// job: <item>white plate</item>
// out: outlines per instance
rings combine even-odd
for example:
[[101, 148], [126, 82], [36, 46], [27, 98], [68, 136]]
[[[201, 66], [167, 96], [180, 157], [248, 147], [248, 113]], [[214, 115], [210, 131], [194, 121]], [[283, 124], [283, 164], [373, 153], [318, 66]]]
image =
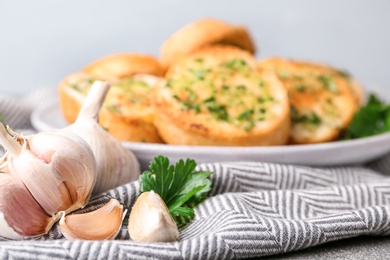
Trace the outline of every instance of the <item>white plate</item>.
[[[316, 166], [330, 166], [350, 164], [360, 164], [372, 160], [390, 152], [390, 133], [386, 133], [370, 137], [352, 140], [332, 142], [320, 144], [261, 147], [228, 147], [196, 146], [185, 146], [158, 144], [139, 143], [131, 142], [123, 142], [123, 145], [134, 152], [141, 164], [143, 169], [148, 168], [149, 162], [157, 155], [163, 155], [168, 157], [172, 163], [180, 159], [193, 158], [197, 163], [231, 161], [260, 161], [275, 162]], [[41, 104], [34, 110], [31, 117], [31, 121], [35, 129], [39, 131], [43, 131], [61, 128], [67, 125], [66, 121], [63, 118], [57, 101], [53, 100], [50, 102]]]

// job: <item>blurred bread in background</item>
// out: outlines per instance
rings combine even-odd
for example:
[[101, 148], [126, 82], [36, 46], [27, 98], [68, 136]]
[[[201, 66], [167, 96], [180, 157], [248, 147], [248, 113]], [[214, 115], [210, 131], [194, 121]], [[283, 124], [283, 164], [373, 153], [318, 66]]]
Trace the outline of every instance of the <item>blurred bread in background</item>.
[[99, 123], [104, 128], [112, 135], [119, 140], [125, 141], [146, 142], [153, 142], [157, 143], [162, 142], [153, 125], [153, 113], [149, 97], [149, 93], [159, 80], [159, 76], [164, 74], [163, 68], [157, 59], [151, 56], [147, 55], [132, 53], [122, 53], [107, 56], [92, 62], [81, 71], [67, 76], [60, 83], [58, 87], [59, 102], [62, 113], [67, 122], [71, 123], [75, 121], [80, 110], [83, 102], [95, 80], [105, 80], [111, 82], [111, 88], [108, 93], [99, 115]]
[[254, 55], [256, 51], [255, 44], [248, 30], [243, 26], [234, 25], [224, 21], [208, 18], [200, 19], [188, 24], [181, 28], [169, 37], [162, 45], [160, 49], [160, 54], [162, 62], [165, 66], [169, 66], [182, 57], [192, 53], [208, 45], [219, 44], [231, 45], [246, 50]]
[[256, 69], [257, 65], [257, 62], [254, 57], [251, 53], [242, 49], [232, 46], [225, 45], [219, 44], [214, 44], [199, 49], [191, 54], [178, 58], [168, 69], [165, 76], [168, 77], [172, 74], [183, 69], [187, 70], [194, 66], [198, 62], [195, 57], [199, 57], [199, 60], [202, 60], [203, 67], [212, 67], [217, 66], [224, 62], [230, 61], [235, 59], [239, 59], [243, 61], [250, 67]]
[[[89, 74], [81, 72], [77, 72], [66, 76], [58, 85], [58, 96], [60, 109], [63, 116], [65, 120], [69, 123], [73, 123], [76, 119], [81, 108], [83, 102], [89, 91], [89, 90], [96, 78]], [[114, 82], [111, 79], [110, 82]]]
[[114, 54], [103, 57], [92, 62], [83, 68], [82, 71], [86, 73], [90, 74], [98, 78], [115, 78], [122, 79], [131, 76], [135, 74], [146, 74], [158, 76], [164, 76], [164, 69], [162, 65], [157, 58], [149, 55], [144, 54], [132, 53], [117, 53], [119, 54]]

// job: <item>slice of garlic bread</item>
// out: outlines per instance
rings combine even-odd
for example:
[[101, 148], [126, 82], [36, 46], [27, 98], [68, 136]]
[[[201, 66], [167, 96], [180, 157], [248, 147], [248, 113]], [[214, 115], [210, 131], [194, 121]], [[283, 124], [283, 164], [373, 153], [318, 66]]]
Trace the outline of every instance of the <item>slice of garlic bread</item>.
[[170, 69], [165, 82], [155, 89], [153, 100], [155, 108], [155, 125], [163, 140], [168, 144], [189, 145], [244, 146], [275, 145], [284, 145], [288, 140], [290, 127], [289, 108], [286, 91], [282, 83], [274, 73], [265, 72], [261, 73], [257, 72], [255, 59], [247, 52], [234, 47], [222, 46], [209, 46], [184, 58]]
[[153, 123], [154, 121], [154, 109], [151, 103], [151, 94], [152, 90], [158, 83], [162, 79], [149, 75], [139, 74], [121, 80], [113, 85], [108, 93], [99, 116], [99, 121], [100, 125], [116, 138], [120, 140], [137, 142], [158, 143], [163, 143]]
[[65, 120], [69, 123], [73, 123], [76, 119], [81, 108], [83, 102], [96, 78], [91, 75], [80, 72], [76, 72], [78, 73], [73, 73], [67, 76], [59, 83], [58, 88], [58, 96], [60, 109], [63, 116]]
[[269, 58], [258, 62], [258, 68], [262, 71], [271, 71], [276, 73], [283, 82], [288, 92], [289, 100], [291, 108], [291, 114], [292, 128], [290, 138], [290, 143], [297, 144], [304, 144], [325, 142], [335, 140], [343, 129], [349, 124], [363, 99], [363, 91], [360, 85], [348, 75], [343, 72], [326, 65], [300, 61], [296, 61], [278, 58]]
[[98, 78], [108, 78], [106, 77], [122, 79], [131, 76], [135, 74], [148, 74], [158, 76], [163, 76], [165, 72], [163, 65], [154, 57], [150, 55], [134, 53], [120, 53], [116, 54], [112, 54], [98, 59], [87, 65], [82, 71], [86, 73], [90, 74]]
[[163, 63], [168, 66], [177, 61], [181, 57], [188, 55], [208, 45], [215, 44], [222, 44], [235, 46], [248, 51], [254, 54], [255, 52], [255, 45], [248, 30], [244, 27], [231, 24], [220, 20], [208, 18], [200, 19], [188, 24], [180, 29], [168, 38], [162, 45], [160, 49], [161, 58]]
[[[159, 81], [159, 78], [149, 75], [143, 75], [139, 74], [121, 80], [115, 79], [110, 80], [112, 85], [106, 97], [105, 101], [99, 114], [99, 124], [117, 139], [123, 141], [146, 142], [161, 143], [162, 141], [157, 132], [153, 124], [153, 109], [150, 102], [150, 93], [155, 84]], [[75, 121], [80, 110], [83, 102], [96, 78], [89, 74], [80, 72], [69, 75], [60, 83], [58, 88], [60, 109], [65, 119], [70, 123]]]

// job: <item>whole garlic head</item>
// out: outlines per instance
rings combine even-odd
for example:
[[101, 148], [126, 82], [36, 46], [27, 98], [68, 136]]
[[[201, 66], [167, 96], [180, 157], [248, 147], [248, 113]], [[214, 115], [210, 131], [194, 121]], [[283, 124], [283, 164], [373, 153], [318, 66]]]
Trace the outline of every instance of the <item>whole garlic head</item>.
[[170, 213], [165, 203], [158, 194], [153, 191], [149, 192], [145, 192], [140, 195], [134, 205], [129, 216], [128, 229], [131, 239], [137, 242], [168, 242], [177, 241], [179, 237], [179, 232], [177, 226]]
[[98, 117], [100, 109], [107, 93], [111, 85], [107, 82], [96, 81], [92, 86], [83, 104], [76, 121], [65, 129], [70, 131], [82, 137], [90, 146], [96, 159], [97, 165], [97, 181], [92, 194], [98, 194], [126, 183], [137, 180], [140, 174], [140, 166], [138, 161], [132, 152], [123, 146], [121, 142], [115, 139], [98, 124]]
[[9, 159], [8, 166], [11, 174], [19, 177], [44, 210], [51, 216], [60, 211], [70, 212], [85, 206], [91, 194], [92, 189], [96, 181], [96, 163], [91, 150], [87, 144], [79, 137], [71, 132], [61, 131], [54, 132], [44, 132], [25, 137], [22, 151], [19, 156]]
[[[58, 218], [57, 212], [62, 211], [68, 213], [85, 206], [90, 196], [96, 180], [96, 164], [94, 156], [90, 147], [82, 138], [70, 132], [62, 130], [50, 132], [43, 132], [25, 137], [16, 133], [0, 124], [0, 143], [7, 151], [0, 163], [0, 181], [2, 185], [0, 191], [0, 236], [15, 238], [15, 233], [21, 236], [36, 236], [46, 233]], [[15, 209], [16, 205], [21, 205], [18, 210]]]

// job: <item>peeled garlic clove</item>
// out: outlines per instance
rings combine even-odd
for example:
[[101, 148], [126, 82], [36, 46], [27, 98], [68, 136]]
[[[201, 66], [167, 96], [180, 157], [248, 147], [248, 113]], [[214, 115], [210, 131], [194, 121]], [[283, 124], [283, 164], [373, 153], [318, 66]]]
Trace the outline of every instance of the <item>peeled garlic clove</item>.
[[25, 237], [31, 237], [44, 234], [48, 232], [57, 219], [52, 218], [45, 213], [45, 212], [34, 199], [29, 192], [20, 179], [5, 173], [0, 173], [0, 236], [11, 239], [21, 239]]
[[98, 194], [126, 183], [137, 180], [140, 174], [140, 168], [139, 163], [133, 153], [122, 145], [119, 141], [115, 139], [97, 123], [99, 112], [110, 86], [107, 82], [96, 81], [91, 88], [88, 95], [84, 101], [80, 112], [76, 121], [65, 129], [73, 132], [82, 137], [90, 146], [96, 159], [97, 165], [97, 181], [93, 190], [93, 194]]
[[165, 203], [158, 194], [153, 191], [149, 192], [145, 192], [141, 194], [135, 203], [130, 214], [129, 219], [128, 229], [131, 239], [137, 242], [168, 242], [177, 241], [179, 237], [179, 232], [176, 224], [169, 212], [169, 211]]
[[7, 151], [8, 155], [7, 160], [7, 171], [11, 174], [21, 179], [33, 197], [49, 216], [53, 216], [60, 211], [71, 212], [85, 205], [90, 195], [96, 180], [96, 163], [92, 152], [88, 144], [80, 137], [70, 132], [62, 131], [44, 132], [29, 136], [24, 137], [10, 130], [0, 126], [0, 142]]
[[106, 205], [94, 211], [82, 214], [67, 215], [63, 214], [59, 222], [60, 229], [65, 238], [72, 240], [72, 239], [95, 240], [105, 240], [114, 239], [118, 233], [121, 227], [123, 218], [123, 206], [115, 199], [111, 199]]

